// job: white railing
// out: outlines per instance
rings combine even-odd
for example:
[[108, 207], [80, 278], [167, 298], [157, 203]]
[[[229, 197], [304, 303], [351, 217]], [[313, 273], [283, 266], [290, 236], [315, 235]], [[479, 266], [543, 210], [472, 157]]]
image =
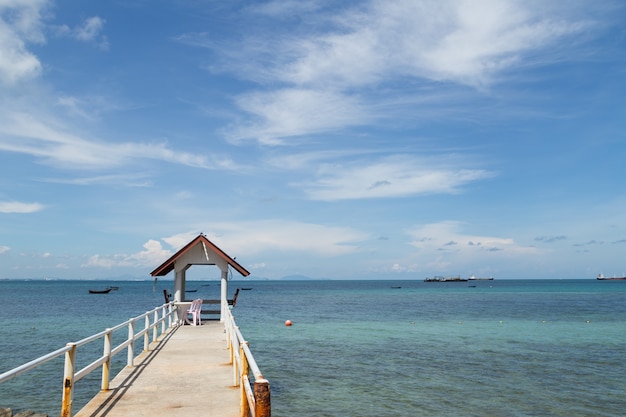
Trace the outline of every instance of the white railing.
[[[135, 357], [135, 341], [143, 337], [143, 350], [147, 352], [150, 348], [150, 334], [152, 330], [152, 343], [157, 342], [159, 337], [180, 323], [177, 316], [177, 310], [173, 303], [168, 303], [154, 309], [120, 324], [76, 342], [69, 343], [64, 347], [47, 354], [0, 375], [0, 383], [7, 381], [36, 368], [51, 360], [65, 354], [65, 359], [61, 417], [72, 417], [72, 401], [75, 383], [102, 366], [102, 373], [101, 390], [108, 390], [110, 381], [111, 359], [116, 355], [127, 348], [127, 366], [133, 366]], [[76, 370], [76, 349], [100, 339], [104, 339], [103, 355], [81, 369]], [[112, 347], [112, 337], [113, 333], [125, 327], [128, 328], [128, 338], [116, 347]], [[136, 333], [135, 324], [144, 318], [144, 327]]]
[[[232, 315], [230, 309], [225, 309], [226, 318], [224, 320], [230, 357], [233, 368], [233, 380], [234, 386], [239, 386], [241, 394], [241, 417], [271, 417], [270, 387], [269, 381], [264, 378], [249, 348], [249, 344], [243, 337]], [[250, 379], [250, 372], [255, 381], [252, 386]]]

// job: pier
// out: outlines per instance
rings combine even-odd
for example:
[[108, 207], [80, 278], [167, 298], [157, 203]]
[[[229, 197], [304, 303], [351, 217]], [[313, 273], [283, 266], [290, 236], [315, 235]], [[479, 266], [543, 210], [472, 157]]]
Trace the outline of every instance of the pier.
[[[0, 384], [17, 377], [61, 356], [65, 359], [61, 385], [61, 417], [130, 417], [151, 416], [271, 417], [270, 385], [261, 373], [248, 344], [241, 333], [231, 312], [237, 299], [227, 299], [229, 271], [231, 267], [246, 277], [250, 273], [201, 234], [151, 273], [154, 278], [175, 271], [174, 289], [175, 295], [173, 302], [165, 295], [165, 304], [113, 327], [63, 347], [0, 375]], [[207, 300], [184, 300], [186, 273], [190, 265], [217, 265], [222, 270], [220, 298]], [[86, 376], [101, 369], [101, 389], [81, 410], [74, 410], [73, 401], [74, 387]], [[113, 356], [126, 352], [126, 366], [112, 379], [110, 374]], [[85, 345], [97, 342], [103, 343], [102, 355], [95, 358], [84, 359]], [[190, 305], [198, 305], [196, 314], [189, 321]], [[202, 310], [205, 305], [219, 305], [220, 309]], [[125, 340], [115, 346], [111, 343], [121, 337]], [[136, 354], [140, 348], [139, 341], [143, 341], [142, 353]], [[209, 319], [203, 319], [202, 315], [211, 315]]]
[[112, 380], [108, 390], [102, 391], [74, 416], [78, 417], [113, 417], [156, 416], [161, 415], [186, 417], [193, 416], [238, 417], [242, 416], [241, 403], [241, 392], [234, 382], [230, 351], [227, 345], [227, 336], [221, 323], [214, 321], [208, 321], [199, 326], [186, 325], [175, 328], [165, 336], [162, 342], [155, 350], [146, 352], [136, 358], [135, 366], [126, 368]]
[[[126, 416], [131, 417], [163, 415], [174, 416], [271, 417], [270, 386], [259, 370], [248, 344], [244, 339], [229, 309], [222, 321], [206, 320], [199, 325], [186, 325], [185, 314], [172, 302], [79, 341], [69, 343], [63, 347], [0, 375], [0, 383], [17, 377], [61, 356], [65, 357], [64, 373], [59, 388], [62, 393], [60, 417], [109, 417]], [[73, 389], [85, 376], [100, 369], [101, 369], [101, 391], [76, 414], [73, 409]], [[84, 350], [83, 345], [103, 341], [103, 353], [81, 369], [77, 369], [77, 356]], [[109, 376], [112, 357], [126, 351], [127, 365], [111, 380]], [[111, 346], [113, 335], [127, 330], [128, 337], [117, 346]], [[143, 351], [135, 356], [135, 343], [143, 339]], [[143, 322], [145, 326], [136, 326]]]

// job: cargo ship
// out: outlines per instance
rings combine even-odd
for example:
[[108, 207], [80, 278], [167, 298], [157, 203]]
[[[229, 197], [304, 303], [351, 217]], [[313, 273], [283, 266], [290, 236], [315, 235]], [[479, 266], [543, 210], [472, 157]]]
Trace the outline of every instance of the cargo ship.
[[467, 279], [472, 280], [494, 280], [494, 278], [492, 277], [477, 277], [473, 275], [472, 275]]
[[467, 282], [468, 280], [469, 279], [464, 279], [459, 276], [454, 277], [442, 276], [435, 276], [431, 278], [430, 277], [424, 278], [424, 282]]
[[626, 280], [626, 276], [618, 277], [606, 277], [601, 273], [597, 276], [597, 280]]

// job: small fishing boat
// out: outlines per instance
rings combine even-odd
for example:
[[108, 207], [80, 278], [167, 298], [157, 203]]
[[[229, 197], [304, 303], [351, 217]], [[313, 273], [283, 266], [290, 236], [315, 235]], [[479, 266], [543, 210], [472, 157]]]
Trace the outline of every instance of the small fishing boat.
[[194, 290], [187, 290], [184, 292], [195, 292], [199, 291], [196, 289], [192, 289]]
[[113, 288], [107, 288], [103, 290], [91, 290], [93, 289], [88, 290], [90, 294], [105, 294], [109, 293], [112, 289]]

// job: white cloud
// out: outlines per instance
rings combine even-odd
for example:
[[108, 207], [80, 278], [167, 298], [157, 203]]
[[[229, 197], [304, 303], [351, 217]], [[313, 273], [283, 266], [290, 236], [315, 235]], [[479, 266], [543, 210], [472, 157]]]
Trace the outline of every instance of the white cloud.
[[475, 86], [491, 83], [494, 75], [512, 66], [527, 53], [550, 46], [565, 36], [578, 33], [587, 26], [582, 18], [568, 21], [564, 14], [550, 14], [546, 12], [547, 7], [535, 2], [463, 0], [443, 0], [419, 1], [406, 0], [391, 2], [371, 2], [363, 8], [350, 8], [334, 20], [337, 24], [334, 32], [294, 40], [294, 44], [285, 45], [285, 50], [299, 50], [300, 54], [287, 65], [276, 69], [280, 79], [298, 84], [350, 86], [378, 83], [397, 75], [448, 81]]
[[[250, 115], [251, 121], [232, 128], [229, 135], [232, 140], [253, 139], [264, 145], [285, 144], [285, 138], [310, 135], [362, 125], [374, 125], [385, 119], [385, 114], [393, 112], [393, 106], [384, 106], [404, 96], [413, 97], [425, 94], [417, 86], [445, 83], [483, 89], [493, 84], [504, 74], [521, 66], [540, 65], [555, 59], [548, 51], [565, 38], [580, 34], [590, 26], [588, 16], [563, 3], [553, 4], [532, 1], [442, 0], [419, 1], [406, 0], [389, 2], [374, 1], [346, 7], [338, 13], [335, 6], [325, 13], [307, 14], [307, 28], [300, 31], [292, 29], [287, 37], [278, 29], [269, 34], [264, 32], [265, 46], [254, 39], [247, 39], [245, 44], [236, 46], [202, 41], [201, 46], [220, 50], [222, 58], [230, 62], [225, 68], [243, 78], [262, 83], [266, 90], [241, 95], [235, 102]], [[281, 10], [293, 8], [293, 2], [272, 2], [261, 8], [250, 8], [265, 15], [282, 16]], [[398, 86], [397, 79], [407, 80]], [[415, 111], [413, 117], [419, 117], [420, 111]], [[360, 89], [359, 96], [354, 93], [356, 88]]]
[[[287, 220], [260, 220], [254, 221], [231, 223], [227, 222], [216, 222], [207, 224], [203, 227], [206, 237], [231, 256], [239, 254], [254, 255], [261, 253], [271, 253], [275, 251], [300, 252], [323, 257], [329, 257], [354, 253], [360, 250], [358, 243], [367, 238], [365, 233], [346, 227], [339, 227]], [[199, 232], [188, 232], [162, 239], [176, 250], [197, 236]], [[228, 236], [226, 240], [221, 237]]]
[[562, 18], [542, 15], [545, 10], [540, 6], [532, 3], [493, 1], [472, 1], [464, 0], [456, 3], [448, 18], [448, 28], [432, 47], [419, 54], [423, 66], [414, 68], [437, 80], [449, 80], [477, 87], [490, 84], [499, 73], [518, 64], [529, 52], [551, 46], [565, 36], [579, 33], [587, 25], [581, 21], [569, 22]]
[[531, 260], [537, 263], [541, 262], [546, 252], [533, 247], [519, 244], [512, 238], [494, 236], [469, 234], [463, 231], [465, 224], [455, 221], [444, 221], [415, 227], [405, 232], [411, 237], [408, 243], [414, 250], [403, 255], [397, 262], [401, 265], [407, 265], [407, 271], [424, 273], [447, 274], [462, 274], [493, 275], [504, 269], [509, 269], [512, 264], [528, 264]]
[[128, 266], [123, 261], [114, 256], [106, 257], [102, 257], [99, 255], [92, 255], [85, 264], [81, 265], [83, 267], [97, 267], [109, 269], [115, 266], [123, 265]]
[[[240, 254], [250, 257], [257, 255], [273, 255], [277, 253], [304, 253], [311, 256], [334, 257], [354, 253], [360, 250], [357, 243], [367, 238], [367, 234], [345, 227], [335, 227], [292, 221], [270, 220], [262, 220], [253, 222], [221, 223], [212, 223], [205, 228], [211, 231], [204, 235], [229, 255], [235, 257]], [[146, 267], [153, 268], [162, 263], [197, 236], [200, 232], [186, 232], [162, 238], [172, 249], [164, 249], [161, 242], [151, 239], [143, 245], [144, 250], [134, 254], [92, 255], [82, 267], [97, 267], [109, 269], [116, 267]], [[262, 269], [266, 266], [264, 262], [257, 262], [254, 267]], [[228, 239], [222, 239], [221, 235], [227, 235]]]
[[245, 139], [254, 139], [265, 145], [278, 145], [284, 143], [283, 139], [287, 137], [321, 133], [329, 131], [362, 124], [367, 120], [371, 120], [371, 112], [364, 109], [359, 99], [345, 94], [339, 94], [332, 91], [301, 89], [284, 89], [270, 92], [256, 92], [240, 96], [236, 101], [243, 110], [255, 116], [256, 121], [234, 129], [228, 133], [230, 140], [235, 142]]
[[119, 254], [103, 256], [98, 254], [91, 256], [88, 260], [82, 267], [97, 267], [109, 269], [116, 267], [153, 267], [162, 263], [172, 255], [172, 251], [163, 249], [161, 243], [155, 240], [150, 240], [143, 245], [144, 250], [134, 254]]
[[326, 164], [321, 168], [316, 181], [311, 182], [292, 184], [304, 189], [311, 199], [331, 201], [346, 199], [380, 198], [389, 197], [400, 197], [438, 193], [454, 193], [459, 191], [460, 187], [469, 183], [492, 176], [493, 174], [481, 169], [471, 169], [453, 165], [440, 160], [402, 156], [391, 156], [375, 162], [358, 161], [347, 164]]
[[145, 174], [113, 174], [109, 175], [105, 175], [89, 177], [81, 177], [66, 179], [68, 178], [57, 178], [59, 179], [49, 178], [44, 181], [49, 183], [70, 184], [83, 186], [98, 185], [108, 185], [112, 184], [117, 185], [122, 185], [126, 187], [147, 187], [153, 185], [152, 181], [146, 178]]
[[465, 234], [460, 231], [462, 223], [453, 221], [446, 221], [417, 227], [407, 232], [412, 238], [411, 245], [422, 251], [429, 252], [445, 252], [463, 256], [470, 255], [474, 256], [479, 253], [484, 253], [504, 251], [507, 256], [512, 255], [522, 255], [539, 253], [538, 249], [534, 247], [518, 245], [512, 238], [506, 238]]
[[12, 249], [8, 246], [3, 245], [1, 246], [0, 247], [0, 254], [2, 254], [6, 253]]
[[144, 250], [132, 255], [128, 257], [128, 260], [136, 261], [139, 265], [150, 265], [154, 266], [160, 264], [169, 258], [173, 253], [172, 251], [163, 248], [160, 242], [154, 240], [150, 240], [143, 245]]
[[46, 40], [43, 35], [41, 14], [48, 2], [44, 0], [26, 0], [22, 1], [0, 1], [0, 83], [11, 85], [23, 80], [37, 76], [41, 70], [41, 64], [37, 57], [27, 49], [27, 43], [42, 43]]
[[95, 120], [100, 117], [103, 113], [125, 111], [134, 108], [130, 105], [117, 103], [113, 100], [105, 96], [100, 95], [96, 95], [79, 97], [67, 95], [61, 95], [56, 100], [56, 105], [66, 110], [71, 115], [90, 121]]
[[186, 232], [162, 238], [162, 240], [172, 247], [174, 253], [192, 240], [197, 236], [198, 236], [200, 232]]
[[304, 13], [310, 13], [316, 10], [321, 6], [319, 1], [311, 0], [305, 2], [297, 0], [272, 0], [264, 3], [254, 4], [247, 9], [256, 13], [257, 13], [275, 17], [279, 17], [292, 18], [303, 14]]
[[106, 20], [97, 16], [85, 18], [81, 25], [71, 28], [67, 25], [64, 25], [56, 27], [56, 31], [59, 36], [68, 36], [82, 42], [96, 43], [101, 49], [108, 49], [109, 45], [107, 37], [102, 34]]
[[232, 160], [225, 156], [212, 154], [206, 155], [175, 151], [163, 143], [108, 143], [85, 139], [67, 131], [54, 120], [47, 120], [43, 117], [37, 118], [30, 114], [22, 112], [7, 111], [0, 115], [0, 150], [32, 155], [39, 158], [52, 165], [64, 168], [71, 167], [75, 169], [103, 169], [135, 164], [137, 159], [152, 159], [204, 169], [237, 169], [237, 165]]
[[83, 25], [75, 29], [76, 36], [79, 40], [86, 41], [91, 41], [98, 37], [104, 26], [105, 20], [97, 16], [88, 18], [84, 21]]
[[3, 202], [0, 202], [0, 213], [32, 213], [40, 211], [44, 209], [43, 205], [39, 203], [28, 203], [13, 201], [7, 201]]
[[311, 152], [303, 152], [280, 155], [274, 155], [267, 159], [267, 163], [273, 167], [288, 170], [309, 169], [310, 165], [322, 163], [326, 161], [344, 157], [352, 157], [356, 155], [371, 154], [375, 154], [379, 151], [359, 149], [361, 150], [350, 150], [326, 150]]

